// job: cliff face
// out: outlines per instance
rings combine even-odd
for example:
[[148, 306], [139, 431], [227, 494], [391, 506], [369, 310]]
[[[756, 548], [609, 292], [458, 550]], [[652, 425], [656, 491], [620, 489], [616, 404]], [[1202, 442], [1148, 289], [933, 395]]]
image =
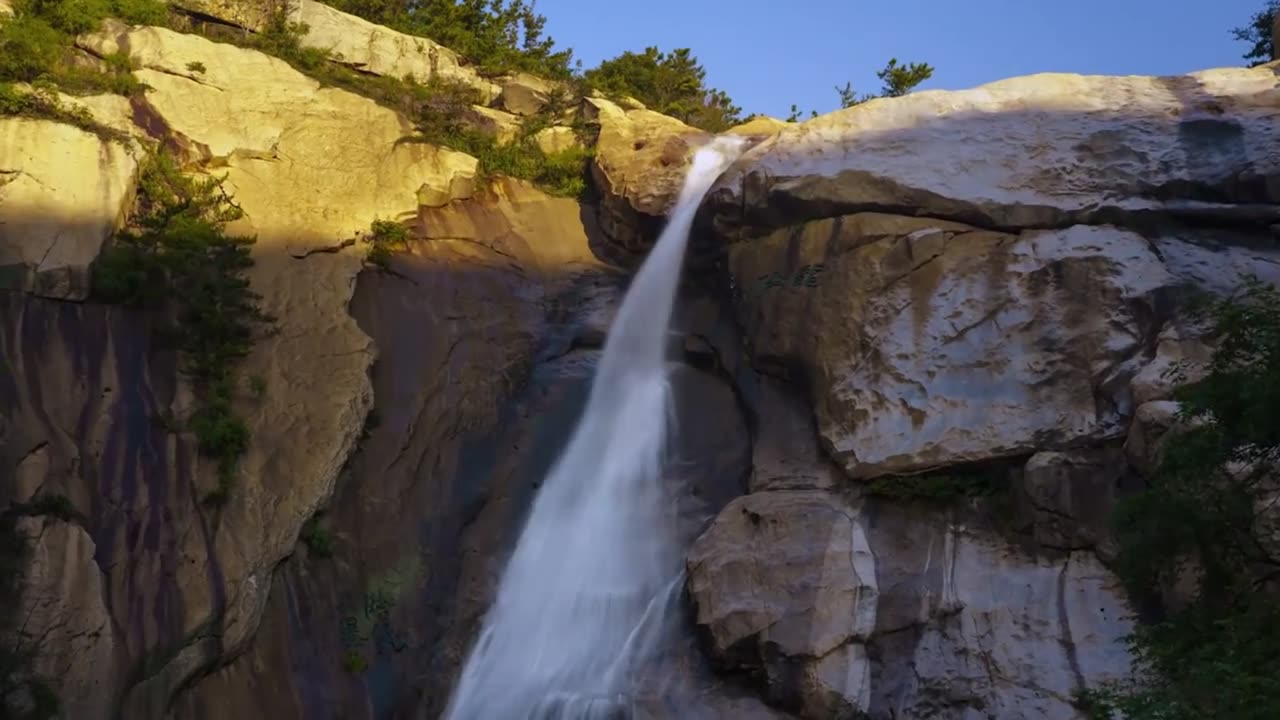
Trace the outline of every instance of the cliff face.
[[[19, 508], [50, 494], [69, 498], [70, 512], [22, 517], [16, 531], [29, 538], [19, 615], [43, 642], [34, 669], [54, 682], [67, 718], [433, 718], [442, 708], [528, 503], [575, 421], [626, 274], [603, 258], [635, 258], [652, 241], [702, 133], [656, 113], [595, 98], [578, 101], [576, 115], [597, 128], [593, 203], [549, 196], [520, 180], [480, 178], [475, 157], [406, 139], [407, 119], [358, 95], [318, 84], [274, 57], [168, 30], [111, 25], [79, 42], [96, 55], [125, 51], [150, 89], [141, 99], [68, 98], [131, 139], [107, 139], [49, 120], [0, 118], [0, 508]], [[712, 717], [1077, 718], [1076, 694], [1128, 672], [1133, 613], [1107, 564], [1114, 550], [1105, 519], [1117, 495], [1141, 481], [1171, 416], [1164, 367], [1207, 357], [1212, 340], [1182, 312], [1189, 290], [1231, 291], [1243, 271], [1280, 283], [1272, 226], [1280, 219], [1280, 97], [1271, 67], [1167, 78], [1025, 77], [963, 92], [928, 92], [870, 103], [797, 125], [743, 129], [766, 136], [722, 178], [705, 205], [679, 319], [677, 487], [689, 546], [689, 639], [670, 660]], [[253, 438], [225, 505], [200, 502], [216, 484], [213, 464], [163, 419], [188, 415], [193, 392], [149, 313], [88, 301], [90, 266], [130, 211], [146, 143], [163, 142], [195, 173], [216, 173], [245, 215], [232, 229], [258, 237], [250, 280], [278, 324], [243, 364], [261, 386], [236, 398]], [[371, 74], [451, 77], [483, 91], [485, 117], [505, 121], [546, 100], [537, 78], [481, 79], [446, 49], [303, 1], [293, 11], [313, 28], [306, 41]], [[402, 222], [411, 238], [384, 267], [365, 263], [359, 237], [376, 219]], [[985, 499], [929, 504], [897, 491], [917, 476], [981, 487]], [[248, 3], [187, 2], [189, 9], [253, 30], [263, 22]]]

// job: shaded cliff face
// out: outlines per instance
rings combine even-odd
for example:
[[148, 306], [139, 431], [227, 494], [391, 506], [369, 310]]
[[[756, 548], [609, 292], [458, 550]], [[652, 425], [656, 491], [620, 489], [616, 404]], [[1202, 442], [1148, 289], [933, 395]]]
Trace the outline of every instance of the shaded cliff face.
[[1185, 314], [1185, 301], [1197, 292], [1230, 293], [1245, 274], [1280, 282], [1280, 257], [1274, 238], [1280, 97], [1272, 68], [1202, 72], [1185, 78], [1093, 78], [1053, 75], [1013, 79], [965, 92], [925, 92], [866, 104], [783, 130], [744, 154], [708, 197], [702, 219], [725, 241], [733, 303], [751, 364], [802, 394], [821, 453], [759, 437], [770, 449], [767, 465], [757, 460], [751, 493], [729, 505], [689, 552], [690, 589], [708, 649], [720, 668], [750, 674], [769, 701], [807, 717], [946, 718], [1080, 717], [1077, 694], [1132, 671], [1124, 639], [1135, 619], [1117, 579], [1105, 568], [1115, 549], [1106, 522], [1116, 498], [1140, 483], [1171, 421], [1169, 368], [1184, 360], [1193, 379], [1213, 340]]
[[[40, 496], [66, 495], [71, 511], [18, 520], [29, 545], [22, 610], [51, 635], [34, 668], [56, 682], [68, 718], [431, 718], [439, 715], [533, 494], [581, 411], [600, 345], [627, 278], [601, 258], [637, 259], [663, 222], [692, 148], [708, 138], [669, 117], [595, 98], [580, 109], [600, 129], [592, 175], [599, 204], [552, 198], [519, 181], [482, 182], [475, 157], [402, 139], [412, 130], [405, 118], [364, 98], [318, 84], [271, 57], [165, 30], [111, 26], [79, 43], [99, 53], [127, 51], [151, 90], [142, 99], [70, 99], [136, 140], [116, 144], [50, 121], [0, 118], [0, 507], [10, 511]], [[1230, 292], [1242, 271], [1280, 280], [1275, 240], [1280, 101], [1271, 67], [1162, 79], [1035, 76], [956, 93], [933, 92], [872, 102], [799, 125], [780, 124], [724, 177], [704, 208], [672, 347], [680, 436], [670, 474], [689, 546], [688, 635], [666, 661], [711, 718], [1078, 718], [1075, 694], [1128, 672], [1132, 612], [1106, 564], [1113, 551], [1106, 520], [1114, 499], [1141, 482], [1175, 416], [1164, 368], [1207, 358], [1212, 340], [1182, 312], [1191, 291]], [[243, 369], [263, 386], [237, 396], [254, 438], [226, 507], [199, 502], [215, 483], [210, 462], [166, 419], [188, 414], [191, 389], [145, 313], [86, 302], [90, 264], [128, 212], [145, 141], [176, 148], [191, 171], [217, 171], [246, 215], [233, 229], [259, 236], [251, 280], [280, 331], [261, 340]], [[535, 106], [545, 87], [532, 78], [479, 79], [447, 51], [304, 1], [310, 43], [377, 74], [454, 77], [483, 90], [495, 122]], [[387, 218], [403, 222], [412, 238], [384, 269], [363, 262], [357, 234]], [[250, 2], [185, 3], [246, 28], [261, 22]], [[637, 708], [641, 717], [678, 717], [682, 710], [651, 702]]]

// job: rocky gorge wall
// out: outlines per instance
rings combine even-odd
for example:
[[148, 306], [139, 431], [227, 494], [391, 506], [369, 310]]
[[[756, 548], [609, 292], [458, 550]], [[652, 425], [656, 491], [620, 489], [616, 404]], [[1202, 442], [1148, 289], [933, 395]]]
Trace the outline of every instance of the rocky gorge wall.
[[[51, 121], [0, 117], [0, 505], [14, 509], [42, 495], [66, 495], [73, 512], [18, 520], [30, 543], [20, 613], [45, 641], [35, 669], [52, 680], [67, 718], [428, 718], [438, 716], [530, 498], [580, 410], [599, 348], [627, 275], [612, 259], [637, 257], [654, 238], [701, 132], [641, 107], [586, 97], [576, 112], [597, 128], [591, 201], [552, 197], [517, 179], [485, 180], [471, 155], [406, 141], [408, 120], [371, 100], [318, 83], [271, 56], [168, 30], [114, 25], [78, 42], [89, 53], [127, 52], [150, 89], [142, 99], [67, 98], [134, 139], [120, 143]], [[708, 717], [1079, 718], [1078, 693], [1129, 673], [1133, 612], [1107, 564], [1114, 552], [1106, 520], [1115, 498], [1141, 483], [1171, 417], [1166, 366], [1206, 359], [1212, 340], [1181, 309], [1192, 290], [1231, 291], [1243, 271], [1280, 283], [1273, 226], [1280, 218], [1280, 92], [1272, 66], [1163, 78], [1034, 77], [871, 102], [801, 124], [761, 123], [739, 130], [757, 142], [719, 182], [703, 209], [673, 345], [679, 433], [673, 476], [689, 545], [688, 640], [669, 658]], [[91, 264], [129, 213], [147, 143], [174, 147], [191, 172], [217, 172], [246, 216], [234, 228], [257, 236], [251, 282], [279, 323], [244, 363], [263, 389], [238, 398], [254, 438], [226, 505], [214, 509], [200, 500], [216, 482], [211, 462], [161, 419], [189, 411], [192, 391], [146, 313], [87, 300]], [[532, 81], [478, 78], [446, 50], [305, 2], [314, 42], [377, 74], [441, 73], [489, 88], [486, 117], [516, 116]], [[375, 219], [402, 222], [412, 239], [383, 267], [364, 262], [360, 237]], [[251, 29], [259, 22], [235, 2], [199, 4], [199, 12]], [[968, 489], [945, 501], [911, 490], [924, 482]], [[637, 716], [677, 717], [650, 698], [638, 698]]]

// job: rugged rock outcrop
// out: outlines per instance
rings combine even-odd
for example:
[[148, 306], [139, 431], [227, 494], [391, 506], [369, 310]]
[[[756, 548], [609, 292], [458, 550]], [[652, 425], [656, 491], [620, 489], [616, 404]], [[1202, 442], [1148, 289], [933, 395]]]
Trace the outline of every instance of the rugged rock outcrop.
[[[1181, 308], [1194, 291], [1231, 292], [1244, 272], [1280, 282], [1273, 230], [1280, 151], [1275, 122], [1280, 106], [1272, 68], [1211, 71], [1182, 78], [1087, 78], [1057, 75], [1014, 79], [963, 92], [927, 92], [863, 105], [778, 131], [745, 154], [718, 182], [703, 211], [703, 222], [726, 241], [731, 292], [750, 364], [807, 398], [824, 452], [854, 484], [832, 475], [825, 461], [801, 442], [803, 421], [769, 416], [794, 404], [783, 390], [754, 394], [758, 418], [752, 491], [724, 511], [690, 554], [690, 591], [711, 654], [774, 701], [807, 717], [940, 718], [1078, 718], [1074, 695], [1131, 671], [1123, 639], [1134, 622], [1122, 589], [1103, 563], [1114, 552], [1106, 521], [1116, 500], [1152, 471], [1163, 436], [1176, 425], [1171, 368], [1196, 378], [1214, 342]], [[919, 495], [954, 470], [987, 484], [990, 498], [932, 512]], [[837, 560], [856, 547], [874, 559], [874, 574]], [[826, 612], [852, 594], [865, 598], [858, 612]], [[800, 577], [823, 592], [778, 595]], [[829, 675], [818, 672], [833, 646], [846, 647]], [[854, 630], [864, 616], [873, 617], [874, 631]]]
[[713, 656], [730, 671], [764, 667], [771, 700], [785, 707], [797, 707], [805, 717], [824, 718], [849, 717], [868, 708], [870, 700], [870, 668], [864, 646], [875, 629], [878, 590], [875, 558], [853, 510], [824, 492], [755, 492], [730, 504], [695, 545], [689, 554], [689, 591], [698, 607], [698, 624], [707, 631]]
[[[323, 86], [265, 55], [166, 30], [111, 25], [79, 42], [91, 54], [127, 53], [150, 90], [141, 97], [72, 99], [131, 142], [44, 121], [0, 119], [0, 475], [0, 511], [64, 494], [69, 511], [17, 522], [29, 545], [22, 610], [50, 641], [34, 668], [56, 682], [69, 718], [435, 717], [471, 641], [525, 509], [577, 417], [624, 277], [598, 258], [609, 250], [643, 253], [672, 205], [691, 152], [709, 136], [633, 102], [588, 98], [581, 114], [600, 129], [592, 171], [599, 207], [547, 196], [520, 181], [479, 182], [475, 157], [402, 139], [413, 131], [407, 119], [362, 97]], [[1074, 694], [1128, 673], [1131, 611], [1105, 563], [1113, 550], [1105, 521], [1114, 501], [1149, 474], [1178, 422], [1167, 369], [1206, 362], [1214, 340], [1181, 312], [1188, 291], [1231, 292], [1241, 271], [1280, 281], [1273, 225], [1280, 217], [1280, 97], [1273, 67], [1161, 79], [1034, 75], [967, 91], [877, 100], [799, 125], [763, 118], [733, 130], [757, 143], [720, 182], [703, 211], [698, 247], [725, 253], [724, 266], [694, 265], [673, 345], [685, 354], [673, 375], [681, 433], [668, 479], [678, 493], [689, 557], [690, 636], [663, 661], [690, 707], [637, 698], [637, 717], [973, 718], [1079, 720]], [[144, 142], [164, 142], [192, 172], [217, 172], [246, 215], [231, 230], [258, 236], [251, 282], [279, 323], [243, 366], [266, 390], [237, 398], [254, 437], [225, 508], [201, 504], [214, 479], [190, 438], [163, 421], [191, 410], [191, 390], [145, 312], [87, 302], [90, 264], [129, 211]], [[457, 80], [482, 92], [471, 121], [500, 137], [551, 101], [556, 85], [523, 75], [486, 80], [447, 49], [306, 1], [289, 4], [290, 19], [308, 24], [305, 42], [366, 73]], [[374, 220], [400, 221], [412, 237], [382, 270], [363, 264], [358, 239]], [[242, 28], [262, 30], [274, 5], [236, 0], [185, 0], [178, 5]], [[984, 499], [933, 502], [903, 489], [950, 472], [986, 482]], [[572, 129], [547, 128], [536, 139], [549, 152], [577, 143]]]
[[[405, 119], [365, 99], [319, 85], [269, 56], [161, 29], [113, 27], [81, 42], [102, 54], [125, 50], [138, 65], [137, 76], [152, 88], [133, 108], [132, 117], [195, 166], [215, 166], [245, 217], [232, 230], [258, 236], [251, 279], [278, 326], [245, 363], [245, 375], [262, 379], [262, 398], [242, 401], [254, 440], [227, 504], [216, 510], [198, 502], [214, 485], [210, 463], [196, 454], [190, 437], [165, 431], [162, 416], [185, 417], [192, 401], [171, 356], [150, 337], [146, 315], [88, 304], [70, 305], [23, 295], [6, 294], [2, 347], [7, 374], [3, 391], [4, 473], [20, 467], [25, 482], [70, 497], [96, 547], [96, 564], [65, 564], [58, 583], [87, 586], [100, 581], [111, 622], [86, 642], [85, 657], [112, 654], [115, 677], [66, 675], [59, 693], [70, 702], [109, 699], [97, 712], [160, 717], [179, 686], [243, 650], [257, 629], [277, 563], [292, 553], [303, 522], [329, 498], [373, 399], [368, 373], [375, 349], [347, 310], [361, 262], [354, 236], [376, 219], [400, 219], [474, 191], [475, 158], [427, 145], [397, 143], [408, 131]], [[5, 234], [4, 256], [38, 259], [21, 268], [43, 294], [83, 298], [85, 268], [128, 206], [137, 159], [123, 148], [73, 128], [9, 119], [2, 165], [20, 170], [0, 207], [6, 227], [50, 228], [50, 240], [36, 248], [32, 234]], [[92, 621], [99, 611], [66, 594], [51, 605], [49, 615], [73, 628]], [[198, 77], [186, 68], [196, 61], [208, 69]]]
[[462, 84], [475, 90], [486, 103], [496, 99], [503, 88], [481, 77], [474, 68], [467, 66], [455, 52], [426, 38], [408, 35], [337, 10], [314, 0], [175, 0], [173, 4], [188, 11], [256, 32], [265, 30], [283, 9], [287, 23], [306, 25], [306, 31], [300, 39], [303, 46], [326, 51], [336, 60], [368, 73], [400, 79], [410, 76], [421, 83], [436, 79]]
[[678, 120], [644, 108], [626, 109], [604, 98], [587, 98], [585, 117], [599, 124], [600, 129], [592, 175], [602, 193], [600, 227], [618, 248], [631, 253], [642, 253], [655, 239], [666, 215], [675, 202], [693, 149], [711, 139], [709, 134], [691, 127]]
[[1274, 68], [1212, 70], [1179, 77], [1115, 77], [1044, 74], [1004, 80], [966, 91], [926, 91], [899, 98], [875, 100], [783, 130], [750, 151], [721, 180], [714, 204], [725, 227], [747, 224], [757, 229], [868, 210], [953, 220], [993, 229], [1058, 228], [1075, 224], [1136, 223], [1152, 215], [1255, 222], [1275, 221], [1280, 187], [1276, 180], [1280, 160], [1274, 152], [1278, 139]]

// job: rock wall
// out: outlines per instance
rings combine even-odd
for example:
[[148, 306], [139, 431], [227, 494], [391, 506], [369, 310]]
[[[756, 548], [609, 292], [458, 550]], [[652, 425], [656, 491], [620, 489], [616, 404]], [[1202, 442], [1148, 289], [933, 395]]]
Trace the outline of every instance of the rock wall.
[[[0, 481], [0, 511], [52, 494], [70, 498], [70, 513], [19, 520], [29, 545], [22, 610], [50, 640], [37, 662], [73, 718], [433, 718], [442, 709], [528, 503], [578, 414], [625, 275], [602, 258], [636, 260], [660, 228], [700, 132], [629, 101], [586, 98], [581, 111], [600, 131], [591, 173], [599, 204], [552, 198], [518, 181], [479, 182], [475, 157], [404, 139], [408, 120], [362, 97], [319, 85], [275, 58], [173, 31], [110, 25], [78, 42], [90, 53], [128, 52], [150, 90], [143, 97], [70, 99], [133, 140], [111, 141], [50, 121], [0, 118]], [[702, 211], [674, 341], [680, 439], [671, 473], [689, 543], [687, 636], [666, 660], [688, 705], [638, 698], [637, 718], [1079, 718], [1075, 694], [1130, 671], [1123, 640], [1135, 619], [1107, 564], [1115, 550], [1105, 522], [1116, 499], [1143, 482], [1173, 421], [1166, 367], [1207, 359], [1213, 340], [1182, 311], [1192, 292], [1231, 292], [1243, 271], [1280, 282], [1276, 239], [1280, 98], [1272, 66], [1158, 79], [1034, 75], [973, 89], [877, 100], [801, 124], [762, 121], [737, 130], [756, 144], [719, 182]], [[193, 172], [217, 172], [247, 216], [231, 230], [258, 236], [251, 282], [280, 324], [244, 364], [266, 389], [237, 398], [254, 436], [228, 504], [219, 510], [199, 502], [216, 480], [190, 437], [165, 426], [191, 408], [191, 391], [145, 313], [88, 301], [90, 264], [129, 212], [144, 144], [165, 142]], [[536, 110], [557, 88], [534, 77], [481, 78], [446, 49], [305, 1], [291, 8], [312, 27], [307, 42], [368, 73], [458, 79], [484, 91], [495, 124]], [[384, 269], [365, 265], [357, 236], [377, 219], [402, 221], [413, 239]], [[178, 4], [245, 29], [261, 28], [261, 3], [191, 1]], [[980, 497], [928, 498], [911, 487], [980, 484]]]
[[[1213, 343], [1184, 313], [1185, 300], [1196, 292], [1230, 292], [1246, 272], [1280, 283], [1274, 229], [1280, 150], [1274, 127], [1280, 104], [1273, 68], [1209, 71], [1182, 78], [1109, 78], [1051, 75], [1009, 80], [963, 92], [926, 92], [866, 104], [781, 130], [749, 151], [718, 182], [702, 212], [702, 225], [724, 238], [732, 298], [751, 364], [805, 399], [822, 452], [793, 441], [800, 419], [761, 426], [752, 493], [728, 505], [689, 553], [690, 590], [708, 649], [721, 670], [742, 675], [773, 703], [807, 718], [1079, 718], [1076, 694], [1131, 672], [1124, 639], [1135, 621], [1118, 581], [1104, 566], [1114, 551], [1106, 520], [1117, 498], [1140, 484], [1171, 416], [1166, 369], [1185, 360], [1192, 377]], [[992, 496], [930, 509], [929, 482], [976, 482]]]

